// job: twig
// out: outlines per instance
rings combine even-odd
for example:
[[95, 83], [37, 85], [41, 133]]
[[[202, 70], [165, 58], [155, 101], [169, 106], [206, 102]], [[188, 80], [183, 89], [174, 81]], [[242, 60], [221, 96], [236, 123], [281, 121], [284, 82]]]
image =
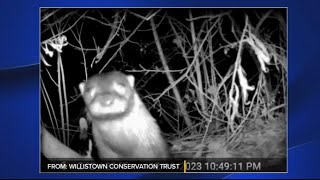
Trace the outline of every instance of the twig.
[[[169, 72], [169, 68], [166, 62], [165, 57], [163, 53], [162, 47], [161, 47], [158, 35], [156, 30], [155, 27], [154, 19], [152, 18], [151, 17], [150, 24], [151, 25], [153, 32], [153, 34], [157, 48], [159, 53], [160, 59], [164, 68], [166, 74], [170, 84], [172, 85], [174, 82], [173, 78]], [[175, 95], [177, 103], [178, 103], [183, 115], [187, 125], [189, 126], [187, 127], [192, 127], [192, 123], [190, 119], [183, 103], [179, 92], [176, 86], [174, 86], [173, 89], [173, 91]]]

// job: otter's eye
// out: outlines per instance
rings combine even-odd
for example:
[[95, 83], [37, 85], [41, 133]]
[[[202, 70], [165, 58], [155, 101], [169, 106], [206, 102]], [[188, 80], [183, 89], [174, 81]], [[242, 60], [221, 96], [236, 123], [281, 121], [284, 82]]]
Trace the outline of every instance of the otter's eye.
[[96, 88], [89, 88], [88, 90], [90, 98], [93, 98], [95, 96], [96, 92]]
[[126, 88], [124, 84], [120, 83], [118, 83], [114, 82], [113, 84], [113, 88], [117, 93], [121, 95], [125, 95], [126, 93]]
[[96, 94], [96, 88], [92, 88], [86, 87], [85, 90], [84, 96], [84, 100], [88, 103], [92, 101]]

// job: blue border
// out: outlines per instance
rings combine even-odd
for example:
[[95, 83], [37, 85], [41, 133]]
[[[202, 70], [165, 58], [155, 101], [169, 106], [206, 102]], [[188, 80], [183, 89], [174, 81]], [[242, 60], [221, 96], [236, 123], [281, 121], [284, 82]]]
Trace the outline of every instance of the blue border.
[[[247, 0], [243, 1], [235, 0], [223, 0], [216, 1], [196, 0], [182, 1], [164, 0], [160, 1], [140, 0], [131, 1], [127, 0], [118, 1], [90, 0], [66, 0], [44, 1], [29, 0], [15, 1], [4, 1], [0, 2], [0, 49], [1, 55], [0, 68], [10, 68], [20, 66], [26, 66], [22, 68], [8, 70], [7, 77], [0, 73], [0, 109], [1, 115], [0, 136], [0, 152], [1, 156], [0, 167], [0, 178], [170, 178], [224, 178], [320, 178], [318, 161], [320, 162], [319, 150], [320, 144], [319, 137], [320, 133], [319, 108], [320, 77], [318, 68], [320, 64], [319, 57], [320, 28], [319, 11], [319, 1], [306, 0], [302, 1], [282, 0]], [[39, 174], [39, 145], [38, 141], [39, 129], [39, 28], [39, 7], [61, 7], [69, 7], [190, 7], [289, 7], [289, 13], [289, 145], [289, 169], [287, 174], [178, 174], [65, 174]]]

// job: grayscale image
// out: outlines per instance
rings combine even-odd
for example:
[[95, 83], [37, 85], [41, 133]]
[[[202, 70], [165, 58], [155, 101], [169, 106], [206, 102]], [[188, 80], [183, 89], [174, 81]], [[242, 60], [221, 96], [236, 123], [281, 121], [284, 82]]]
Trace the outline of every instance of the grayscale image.
[[40, 8], [40, 42], [41, 128], [41, 163], [53, 159], [81, 159], [101, 162], [109, 158], [114, 159], [173, 159], [178, 158], [213, 159], [266, 159], [272, 161], [275, 166], [286, 166], [287, 156], [287, 128], [288, 98], [287, 79], [288, 75], [287, 58], [287, 8], [122, 8]]

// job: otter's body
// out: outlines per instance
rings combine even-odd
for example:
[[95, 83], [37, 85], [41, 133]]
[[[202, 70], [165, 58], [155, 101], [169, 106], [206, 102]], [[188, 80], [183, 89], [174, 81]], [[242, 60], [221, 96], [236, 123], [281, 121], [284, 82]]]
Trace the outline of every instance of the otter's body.
[[92, 123], [92, 130], [93, 136], [98, 152], [99, 158], [167, 158], [168, 154], [167, 145], [161, 134], [160, 129], [156, 121], [149, 112], [138, 95], [134, 88], [134, 77], [130, 75], [126, 75], [116, 71], [108, 73], [96, 75], [88, 79], [87, 83], [80, 83], [79, 87], [85, 102], [87, 109], [87, 117]]

